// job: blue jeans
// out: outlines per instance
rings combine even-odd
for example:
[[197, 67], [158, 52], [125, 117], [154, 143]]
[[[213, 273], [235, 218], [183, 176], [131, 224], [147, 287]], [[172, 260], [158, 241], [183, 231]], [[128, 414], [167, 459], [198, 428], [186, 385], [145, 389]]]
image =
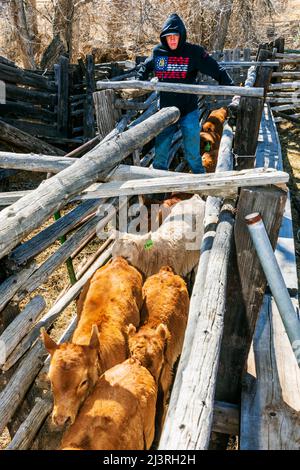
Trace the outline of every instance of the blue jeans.
[[[185, 159], [193, 173], [205, 173], [200, 154], [200, 138], [199, 115], [198, 110], [195, 110], [180, 118], [178, 122], [180, 128], [182, 132]], [[155, 144], [155, 156], [153, 164], [153, 168], [157, 169], [168, 170], [168, 158], [172, 140], [177, 128], [177, 123], [166, 128], [156, 137]]]

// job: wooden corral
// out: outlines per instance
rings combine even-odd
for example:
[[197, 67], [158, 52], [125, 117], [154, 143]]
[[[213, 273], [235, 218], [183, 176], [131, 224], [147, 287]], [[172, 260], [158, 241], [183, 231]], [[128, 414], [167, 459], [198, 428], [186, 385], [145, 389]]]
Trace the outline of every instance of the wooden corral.
[[[0, 354], [2, 373], [0, 381], [0, 434], [7, 426], [12, 438], [6, 449], [59, 449], [61, 433], [53, 430], [51, 422], [52, 396], [46, 377], [50, 361], [39, 335], [41, 326], [49, 331], [99, 267], [110, 259], [114, 241], [109, 237], [75, 274], [75, 281], [69, 284], [47, 312], [44, 297], [35, 293], [62, 264], [77, 257], [90, 240], [105, 229], [117, 212], [121, 225], [122, 209], [145, 194], [164, 192], [188, 192], [206, 197], [204, 228], [200, 260], [192, 281], [189, 316], [182, 353], [178, 364], [163, 430], [157, 448], [162, 449], [193, 449], [226, 448], [230, 435], [238, 436], [240, 449], [299, 449], [300, 410], [299, 395], [299, 368], [243, 219], [250, 213], [260, 212], [296, 310], [299, 304], [289, 195], [286, 185], [289, 176], [283, 171], [279, 140], [270, 104], [270, 92], [283, 83], [278, 81], [289, 77], [282, 67], [290, 60], [299, 60], [283, 55], [283, 49], [276, 53], [266, 45], [254, 55], [249, 49], [213, 53], [232, 74], [236, 87], [219, 87], [201, 76], [197, 85], [175, 86], [135, 81], [136, 64], [94, 64], [91, 56], [73, 68], [64, 56], [53, 71], [46, 74], [16, 71], [25, 86], [30, 78], [51, 88], [36, 93], [33, 103], [39, 103], [39, 95], [51, 98], [53, 139], [17, 124], [21, 116], [10, 118], [11, 108], [3, 108], [7, 114], [0, 125], [6, 130], [4, 142], [11, 144], [15, 137], [21, 144], [0, 151], [0, 166], [4, 171], [21, 170], [51, 174], [37, 189], [0, 193], [0, 243], [1, 261], [4, 267], [0, 287], [0, 346], [5, 345], [6, 355]], [[224, 126], [215, 173], [203, 175], [184, 174], [181, 131], [175, 134], [169, 153], [170, 172], [148, 168], [154, 157], [153, 139], [166, 127], [179, 119], [177, 108], [158, 110], [157, 95], [163, 89], [180, 92], [199, 94], [200, 126], [204, 123], [211, 109], [228, 106], [231, 113]], [[35, 259], [57, 240], [66, 237], [60, 247], [39, 265]], [[70, 338], [77, 325], [74, 317], [58, 342], [63, 343]], [[40, 231], [42, 224], [60, 210], [66, 211], [60, 218]], [[12, 101], [17, 94], [17, 85], [8, 84]], [[125, 89], [140, 89], [133, 99], [126, 95]], [[111, 203], [111, 212], [103, 211], [105, 203]], [[27, 131], [37, 138], [30, 141]], [[73, 148], [76, 142], [82, 146], [66, 153]], [[0, 66], [15, 67], [3, 61]], [[277, 83], [271, 83], [273, 73]]]

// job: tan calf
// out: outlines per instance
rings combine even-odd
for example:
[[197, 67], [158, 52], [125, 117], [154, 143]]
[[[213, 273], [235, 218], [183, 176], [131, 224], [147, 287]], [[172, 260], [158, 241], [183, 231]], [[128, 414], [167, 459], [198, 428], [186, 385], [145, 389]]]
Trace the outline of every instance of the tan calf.
[[[149, 449], [154, 438], [157, 391], [157, 386], [154, 378], [148, 370], [135, 359], [129, 359], [105, 372], [99, 379], [93, 391], [83, 405], [74, 423], [63, 436], [61, 447], [64, 450], [138, 450]], [[160, 325], [153, 332], [152, 338], [148, 343], [149, 353], [158, 370], [162, 367], [164, 357], [163, 353], [168, 332], [164, 325]]]
[[205, 202], [198, 195], [194, 195], [191, 199], [181, 201], [172, 206], [170, 214], [165, 219], [160, 227], [155, 231], [140, 235], [129, 233], [120, 233], [114, 245], [112, 252], [113, 256], [122, 256], [128, 260], [130, 264], [138, 269], [147, 277], [157, 273], [162, 266], [170, 266], [178, 275], [185, 276], [190, 273], [199, 262], [200, 254], [200, 246], [204, 231], [204, 226]]
[[131, 266], [122, 257], [118, 257], [96, 271], [89, 284], [88, 289], [84, 289], [82, 298], [79, 302], [79, 309], [81, 313], [77, 327], [73, 335], [72, 342], [57, 345], [44, 330], [42, 334], [46, 348], [51, 355], [51, 361], [49, 373], [54, 399], [54, 407], [52, 416], [54, 424], [61, 426], [69, 419], [73, 422], [80, 406], [93, 388], [100, 374], [117, 364], [124, 361], [128, 357], [127, 328], [130, 323], [138, 326], [140, 319], [139, 311], [142, 304], [142, 276], [135, 268]]

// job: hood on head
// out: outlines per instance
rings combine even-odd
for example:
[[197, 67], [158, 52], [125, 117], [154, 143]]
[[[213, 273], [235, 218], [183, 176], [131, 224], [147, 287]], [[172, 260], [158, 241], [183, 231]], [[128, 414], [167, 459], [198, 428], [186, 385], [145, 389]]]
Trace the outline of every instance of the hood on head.
[[174, 33], [175, 34], [179, 34], [180, 36], [178, 47], [177, 49], [179, 49], [183, 46], [186, 41], [186, 29], [184, 24], [181, 18], [176, 14], [171, 14], [167, 19], [163, 26], [160, 36], [161, 43], [166, 47], [168, 48], [168, 46], [165, 35], [168, 34]]

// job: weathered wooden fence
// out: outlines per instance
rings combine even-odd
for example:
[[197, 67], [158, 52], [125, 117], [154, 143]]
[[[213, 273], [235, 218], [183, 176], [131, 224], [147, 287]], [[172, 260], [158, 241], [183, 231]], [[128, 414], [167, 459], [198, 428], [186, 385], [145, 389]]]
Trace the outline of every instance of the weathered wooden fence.
[[[223, 131], [216, 174], [201, 176], [177, 173], [185, 166], [175, 157], [182, 144], [180, 131], [175, 134], [169, 154], [170, 164], [175, 173], [145, 168], [154, 158], [153, 138], [165, 127], [179, 118], [178, 110], [170, 108], [157, 112], [157, 97], [154, 85], [148, 85], [146, 96], [132, 99], [119, 98], [112, 88], [126, 88], [126, 80], [118, 85], [120, 71], [108, 70], [111, 64], [95, 68], [96, 78], [104, 78], [113, 73], [118, 80], [102, 83], [103, 90], [93, 94], [99, 135], [93, 136], [90, 128], [93, 104], [82, 91], [87, 90], [90, 98], [93, 91], [93, 64], [91, 60], [70, 72], [65, 59], [55, 70], [56, 81], [68, 71], [68, 80], [73, 86], [69, 101], [69, 111], [78, 111], [71, 126], [80, 127], [78, 120], [84, 115], [81, 131], [90, 140], [76, 151], [60, 157], [55, 152], [27, 149], [26, 153], [0, 152], [0, 167], [56, 173], [33, 192], [11, 195], [10, 205], [0, 213], [0, 237], [1, 261], [6, 271], [0, 290], [0, 338], [7, 346], [8, 354], [1, 366], [4, 373], [0, 380], [0, 432], [8, 425], [12, 438], [9, 449], [57, 448], [61, 434], [51, 431], [49, 417], [52, 407], [52, 397], [44, 378], [50, 364], [39, 336], [41, 326], [49, 329], [78, 295], [86, 281], [110, 258], [113, 240], [109, 238], [76, 272], [76, 284], [67, 286], [47, 313], [42, 296], [30, 297], [67, 258], [75, 258], [96, 234], [96, 230], [103, 230], [113, 216], [96, 212], [103, 202], [110, 202], [116, 211], [128, 203], [117, 197], [125, 194], [129, 196], [152, 192], [182, 190], [207, 194], [204, 237], [201, 248], [201, 256], [192, 294], [190, 312], [183, 351], [176, 376], [166, 421], [160, 443], [160, 449], [206, 449], [217, 440], [221, 446], [227, 443], [229, 434], [237, 435], [241, 424], [243, 448], [251, 448], [249, 436], [253, 434], [253, 428], [247, 427], [243, 413], [248, 413], [253, 423], [261, 394], [252, 409], [247, 390], [243, 390], [243, 405], [240, 409], [243, 374], [263, 298], [266, 283], [243, 221], [244, 215], [255, 210], [261, 212], [273, 245], [277, 240], [286, 200], [286, 190], [273, 185], [287, 181], [287, 175], [281, 171], [253, 170], [254, 162], [268, 150], [268, 140], [258, 149], [259, 135], [265, 131], [260, 124], [264, 113], [264, 99], [272, 76], [271, 57], [263, 48], [247, 74], [245, 87], [226, 91], [233, 112]], [[37, 228], [56, 211], [75, 201], [80, 202], [54, 223], [24, 242], [24, 237]], [[35, 258], [59, 238], [66, 235], [68, 240], [38, 266]], [[222, 98], [223, 89], [204, 84], [201, 90]], [[62, 104], [59, 109], [61, 133], [69, 130]], [[74, 330], [74, 318], [59, 341], [66, 341]], [[206, 102], [200, 99], [201, 124], [208, 114]], [[227, 62], [237, 61], [243, 55], [228, 56], [224, 53]], [[66, 107], [66, 83], [62, 83], [61, 90]], [[20, 313], [19, 302], [25, 298], [27, 303]], [[253, 58], [247, 50], [244, 57], [244, 63]], [[73, 155], [84, 157], [74, 162]], [[119, 165], [127, 156], [126, 165]], [[91, 185], [99, 180], [101, 185]], [[91, 199], [84, 200], [84, 193]], [[290, 430], [295, 425], [289, 422]]]

